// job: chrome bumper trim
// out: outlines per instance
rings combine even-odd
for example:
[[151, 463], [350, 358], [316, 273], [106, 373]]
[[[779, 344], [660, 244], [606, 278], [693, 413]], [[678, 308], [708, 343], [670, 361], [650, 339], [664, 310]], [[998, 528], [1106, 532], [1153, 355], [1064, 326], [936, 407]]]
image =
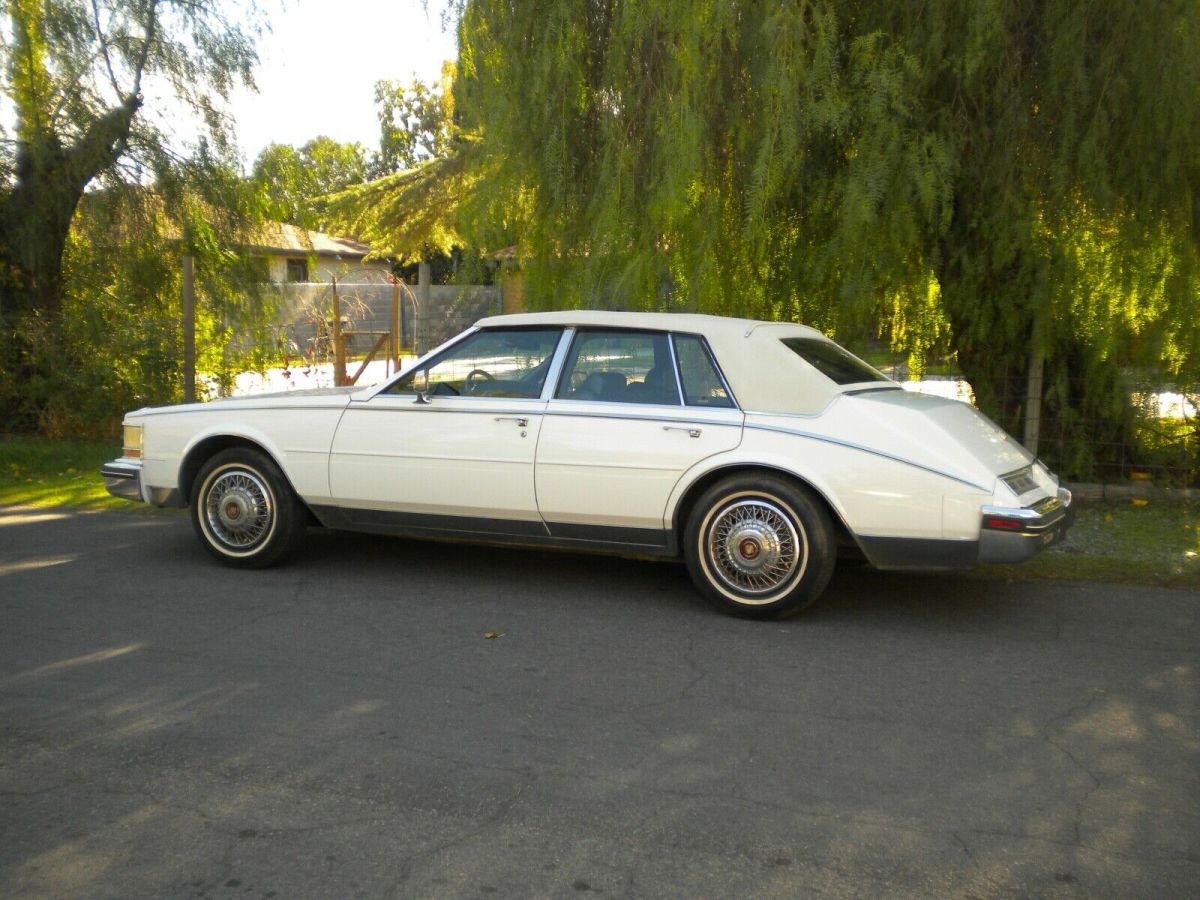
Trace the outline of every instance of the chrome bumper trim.
[[142, 469], [141, 461], [135, 461], [125, 458], [121, 458], [102, 465], [100, 472], [108, 492], [112, 496], [132, 501], [143, 502], [140, 477]]
[[979, 563], [1011, 563], [1025, 561], [1047, 547], [1065, 540], [1067, 532], [1074, 519], [1071, 491], [1060, 487], [1057, 497], [1046, 499], [1032, 507], [1020, 508], [985, 506], [981, 509], [982, 519], [979, 546]]

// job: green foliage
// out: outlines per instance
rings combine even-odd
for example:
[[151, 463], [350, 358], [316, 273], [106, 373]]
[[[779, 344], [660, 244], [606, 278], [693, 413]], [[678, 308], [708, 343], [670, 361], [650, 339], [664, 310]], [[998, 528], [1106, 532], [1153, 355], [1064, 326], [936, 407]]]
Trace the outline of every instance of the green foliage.
[[451, 214], [469, 191], [472, 178], [465, 170], [465, 156], [461, 155], [435, 159], [411, 169], [358, 185], [323, 199], [333, 226], [371, 245], [373, 255], [394, 257], [400, 260], [419, 259], [437, 253], [447, 254], [462, 241]]
[[687, 309], [805, 321], [850, 340], [876, 333], [918, 360], [932, 350], [952, 349], [987, 411], [1018, 432], [1024, 392], [1004, 388], [1025, 370], [1031, 353], [1046, 356], [1046, 414], [1084, 443], [1086, 425], [1128, 433], [1129, 398], [1113, 367], [1138, 364], [1185, 383], [1200, 379], [1197, 242], [1200, 226], [1193, 198], [1200, 174], [1200, 9], [1193, 3], [1090, 4], [1080, 0], [1009, 3], [942, 0], [913, 4], [866, 0], [620, 2], [616, 0], [465, 0], [460, 5], [460, 60], [455, 92], [460, 127], [475, 143], [479, 183], [459, 213], [466, 239], [486, 248], [516, 245], [530, 305]]
[[135, 509], [140, 506], [109, 496], [98, 470], [101, 465], [119, 455], [119, 443], [114, 441], [53, 440], [20, 436], [0, 435], [0, 504], [46, 507], [65, 507]]
[[454, 78], [454, 64], [444, 63], [440, 83], [431, 86], [418, 79], [406, 86], [394, 81], [378, 81], [375, 87], [375, 100], [380, 123], [380, 150], [371, 167], [371, 175], [375, 178], [415, 168], [423, 163], [448, 155], [453, 140], [454, 100], [451, 88]]
[[375, 89], [381, 124], [381, 151], [370, 167], [377, 177], [367, 183], [355, 184], [320, 199], [331, 226], [370, 244], [374, 255], [392, 257], [402, 263], [441, 258], [445, 267], [452, 264], [451, 253], [465, 244], [458, 223], [460, 206], [479, 181], [484, 161], [459, 134], [455, 122], [453, 85], [455, 65], [448, 63], [443, 66], [442, 81], [435, 90], [418, 80], [405, 89], [392, 82], [380, 82]]
[[[71, 306], [81, 295], [67, 284], [73, 276], [63, 271], [76, 214], [86, 191], [122, 193], [132, 185], [156, 184], [163, 209], [179, 223], [195, 220], [197, 241], [215, 229], [189, 199], [195, 191], [173, 192], [172, 184], [189, 181], [178, 173], [190, 156], [202, 170], [230, 154], [230, 132], [217, 104], [238, 83], [250, 84], [254, 61], [254, 5], [240, 12], [235, 21], [218, 0], [7, 0], [0, 11], [6, 63], [0, 87], [15, 116], [14, 141], [0, 144], [0, 281], [0, 408], [8, 428], [57, 428], [64, 409], [90, 402], [89, 385], [83, 378], [70, 394], [71, 380], [91, 357], [85, 345], [74, 345], [80, 320], [105, 321], [104, 314]], [[143, 86], [151, 84], [194, 112], [206, 135], [194, 151], [168, 145], [164, 112], [146, 107]]]
[[182, 400], [181, 257], [189, 250], [195, 262], [197, 370], [227, 381], [232, 371], [263, 367], [271, 353], [273, 310], [270, 293], [260, 291], [249, 257], [233, 248], [249, 244], [260, 220], [255, 192], [231, 168], [203, 157], [179, 168], [169, 182], [160, 182], [154, 190], [131, 186], [90, 194], [76, 218], [66, 249], [62, 331], [53, 350], [56, 357], [25, 385], [26, 396], [40, 398], [39, 430], [48, 435], [115, 435], [124, 411], [144, 406]]
[[330, 222], [317, 198], [342, 191], [365, 180], [367, 168], [367, 151], [359, 144], [341, 144], [328, 137], [320, 136], [297, 148], [289, 145], [271, 144], [262, 151], [254, 164], [250, 180], [263, 194], [265, 208], [270, 218], [306, 228], [323, 231], [328, 229]]

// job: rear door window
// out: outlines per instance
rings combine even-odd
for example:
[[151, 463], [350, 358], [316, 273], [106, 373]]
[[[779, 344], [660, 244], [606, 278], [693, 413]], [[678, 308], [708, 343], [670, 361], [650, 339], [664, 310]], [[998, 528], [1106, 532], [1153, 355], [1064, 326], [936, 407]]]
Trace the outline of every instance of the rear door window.
[[577, 334], [568, 355], [555, 398], [568, 400], [680, 406], [680, 397], [667, 334], [658, 332], [586, 330]]
[[684, 397], [686, 405], [714, 408], [733, 408], [735, 404], [703, 340], [697, 335], [678, 334], [674, 336], [675, 346]]

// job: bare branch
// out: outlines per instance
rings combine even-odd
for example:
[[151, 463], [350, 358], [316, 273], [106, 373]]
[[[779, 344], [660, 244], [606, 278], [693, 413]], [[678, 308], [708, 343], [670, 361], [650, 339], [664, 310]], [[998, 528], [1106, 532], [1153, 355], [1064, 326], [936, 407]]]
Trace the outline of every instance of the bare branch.
[[119, 96], [121, 92], [113, 67], [108, 48], [107, 38], [102, 28], [97, 0], [92, 0], [91, 5], [98, 44], [102, 53], [105, 66], [114, 92]]
[[131, 90], [131, 96], [137, 96], [140, 92], [140, 86], [150, 49], [156, 37], [157, 15], [157, 10], [160, 0], [150, 0], [147, 6], [145, 28], [145, 39], [141, 46], [135, 68], [135, 74], [134, 83]]

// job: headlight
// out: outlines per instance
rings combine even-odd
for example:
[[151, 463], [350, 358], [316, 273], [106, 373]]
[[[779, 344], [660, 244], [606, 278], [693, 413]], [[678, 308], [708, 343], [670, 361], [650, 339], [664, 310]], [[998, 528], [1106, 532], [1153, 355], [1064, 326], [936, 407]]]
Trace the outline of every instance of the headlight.
[[125, 424], [123, 427], [123, 456], [129, 458], [141, 458], [143, 455], [143, 425], [135, 425]]

